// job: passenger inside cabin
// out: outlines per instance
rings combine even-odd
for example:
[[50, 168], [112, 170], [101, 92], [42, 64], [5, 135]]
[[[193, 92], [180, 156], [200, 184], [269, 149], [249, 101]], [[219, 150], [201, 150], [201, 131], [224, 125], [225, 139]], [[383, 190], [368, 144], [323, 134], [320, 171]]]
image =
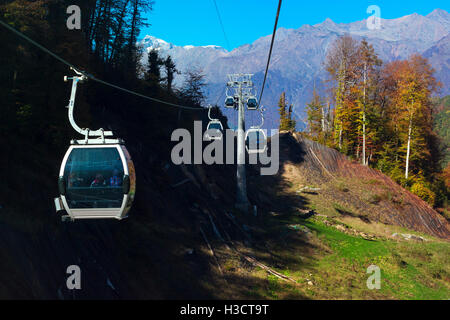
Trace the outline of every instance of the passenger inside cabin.
[[121, 179], [119, 175], [119, 171], [116, 169], [114, 169], [112, 178], [111, 176], [110, 179], [110, 186], [120, 186], [121, 184]]
[[82, 184], [84, 180], [85, 179], [80, 178], [78, 174], [72, 172], [69, 177], [68, 182], [68, 187], [80, 187]]
[[101, 174], [97, 174], [95, 179], [92, 181], [91, 186], [92, 187], [98, 187], [105, 186], [106, 184], [106, 182], [104, 178]]

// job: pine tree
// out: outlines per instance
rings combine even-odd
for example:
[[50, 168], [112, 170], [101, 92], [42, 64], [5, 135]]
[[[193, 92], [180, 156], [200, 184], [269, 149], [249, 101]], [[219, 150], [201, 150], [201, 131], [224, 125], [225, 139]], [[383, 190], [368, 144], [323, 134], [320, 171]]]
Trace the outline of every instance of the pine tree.
[[164, 62], [159, 56], [158, 52], [154, 49], [152, 49], [148, 54], [148, 68], [146, 76], [146, 80], [150, 82], [155, 84], [159, 84], [162, 79], [161, 76], [161, 67], [164, 63]]
[[307, 117], [309, 129], [309, 134], [318, 141], [323, 143], [324, 131], [324, 107], [321, 101], [319, 96], [314, 87], [313, 93], [313, 97], [311, 102], [307, 104]]
[[167, 89], [169, 93], [172, 93], [172, 86], [175, 74], [180, 72], [176, 69], [176, 66], [172, 59], [170, 55], [168, 55], [168, 56], [164, 61], [164, 65], [166, 76], [166, 81]]
[[296, 122], [293, 118], [293, 104], [290, 104], [289, 108], [288, 117], [288, 127], [290, 131], [295, 131], [296, 127]]
[[282, 131], [290, 130], [289, 115], [287, 110], [286, 109], [287, 105], [285, 96], [285, 92], [282, 92], [281, 96], [280, 97], [278, 105], [279, 109], [280, 120], [279, 125], [279, 130]]

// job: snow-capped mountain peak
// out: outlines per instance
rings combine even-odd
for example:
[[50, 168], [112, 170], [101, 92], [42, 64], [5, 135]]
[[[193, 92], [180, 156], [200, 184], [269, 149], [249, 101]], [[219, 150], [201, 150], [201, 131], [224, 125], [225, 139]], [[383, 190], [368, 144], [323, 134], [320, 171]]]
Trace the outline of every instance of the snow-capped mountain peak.
[[[293, 103], [295, 112], [301, 112], [311, 97], [312, 88], [316, 83], [316, 89], [320, 91], [321, 83], [328, 77], [323, 67], [328, 48], [338, 37], [347, 34], [359, 41], [364, 38], [373, 46], [379, 57], [385, 61], [408, 58], [412, 54], [416, 53], [429, 55], [432, 65], [436, 70], [436, 77], [444, 83], [443, 94], [448, 94], [450, 89], [448, 74], [450, 74], [448, 43], [450, 32], [450, 14], [444, 10], [437, 9], [426, 16], [412, 14], [395, 19], [382, 19], [380, 29], [373, 30], [367, 27], [367, 19], [348, 23], [336, 23], [329, 18], [318, 24], [312, 25], [304, 25], [297, 29], [278, 28], [263, 104], [276, 107], [281, 92], [285, 91], [288, 100]], [[224, 93], [224, 85], [227, 80], [227, 74], [241, 72], [254, 74], [254, 81], [257, 86], [261, 85], [271, 38], [271, 34], [257, 39], [253, 43], [243, 45], [230, 51], [216, 45], [196, 46], [177, 46], [152, 36], [145, 37], [141, 42], [148, 50], [156, 48], [162, 57], [171, 55], [179, 71], [184, 72], [190, 69], [201, 69], [206, 76], [208, 101], [214, 104]], [[180, 85], [184, 77], [178, 74], [175, 79], [175, 85]], [[275, 113], [273, 118], [277, 118], [276, 109], [268, 108]], [[269, 127], [274, 124], [269, 120], [265, 122]], [[146, 55], [142, 60], [146, 63]]]
[[149, 51], [153, 49], [166, 51], [172, 49], [174, 46], [170, 43], [167, 42], [163, 40], [150, 35], [146, 35], [140, 43]]

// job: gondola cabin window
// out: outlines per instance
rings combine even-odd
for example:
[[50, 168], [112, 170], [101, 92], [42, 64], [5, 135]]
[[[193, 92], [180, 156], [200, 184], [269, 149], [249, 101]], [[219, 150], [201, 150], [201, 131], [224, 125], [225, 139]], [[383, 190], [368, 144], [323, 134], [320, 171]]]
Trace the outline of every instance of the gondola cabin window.
[[64, 171], [64, 177], [66, 185], [66, 197], [69, 208], [73, 209], [90, 208], [121, 208], [123, 199], [123, 190], [122, 186], [124, 175], [123, 164], [119, 153], [116, 147], [106, 148], [74, 148], [68, 157]]

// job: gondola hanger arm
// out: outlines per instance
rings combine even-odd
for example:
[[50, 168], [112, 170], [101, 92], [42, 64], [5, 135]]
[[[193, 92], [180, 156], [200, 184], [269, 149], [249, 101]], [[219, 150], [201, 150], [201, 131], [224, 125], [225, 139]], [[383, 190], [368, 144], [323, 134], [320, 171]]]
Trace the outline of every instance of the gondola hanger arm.
[[66, 82], [72, 79], [72, 85], [71, 94], [68, 107], [68, 113], [69, 121], [75, 131], [86, 137], [100, 137], [104, 140], [104, 136], [113, 136], [112, 131], [104, 131], [102, 128], [97, 130], [91, 130], [87, 128], [82, 128], [78, 126], [74, 119], [74, 115], [73, 114], [75, 102], [77, 87], [78, 82], [86, 81], [88, 78], [84, 73], [80, 72], [73, 68], [70, 68], [78, 75], [71, 77], [64, 76], [64, 81]]
[[263, 128], [262, 127], [264, 123], [265, 118], [264, 120], [264, 114], [262, 113], [264, 113], [266, 109], [262, 106], [260, 107], [261, 119], [261, 123], [259, 127], [259, 128]]
[[210, 104], [208, 107], [208, 117], [210, 121], [214, 121], [218, 119], [211, 118], [211, 115], [210, 115], [212, 107]]
[[262, 127], [264, 123], [264, 115], [263, 113], [266, 109], [262, 106], [261, 105], [259, 112], [260, 110], [261, 118], [261, 124], [258, 126], [254, 126], [251, 128], [255, 128], [259, 129], [262, 128]]

